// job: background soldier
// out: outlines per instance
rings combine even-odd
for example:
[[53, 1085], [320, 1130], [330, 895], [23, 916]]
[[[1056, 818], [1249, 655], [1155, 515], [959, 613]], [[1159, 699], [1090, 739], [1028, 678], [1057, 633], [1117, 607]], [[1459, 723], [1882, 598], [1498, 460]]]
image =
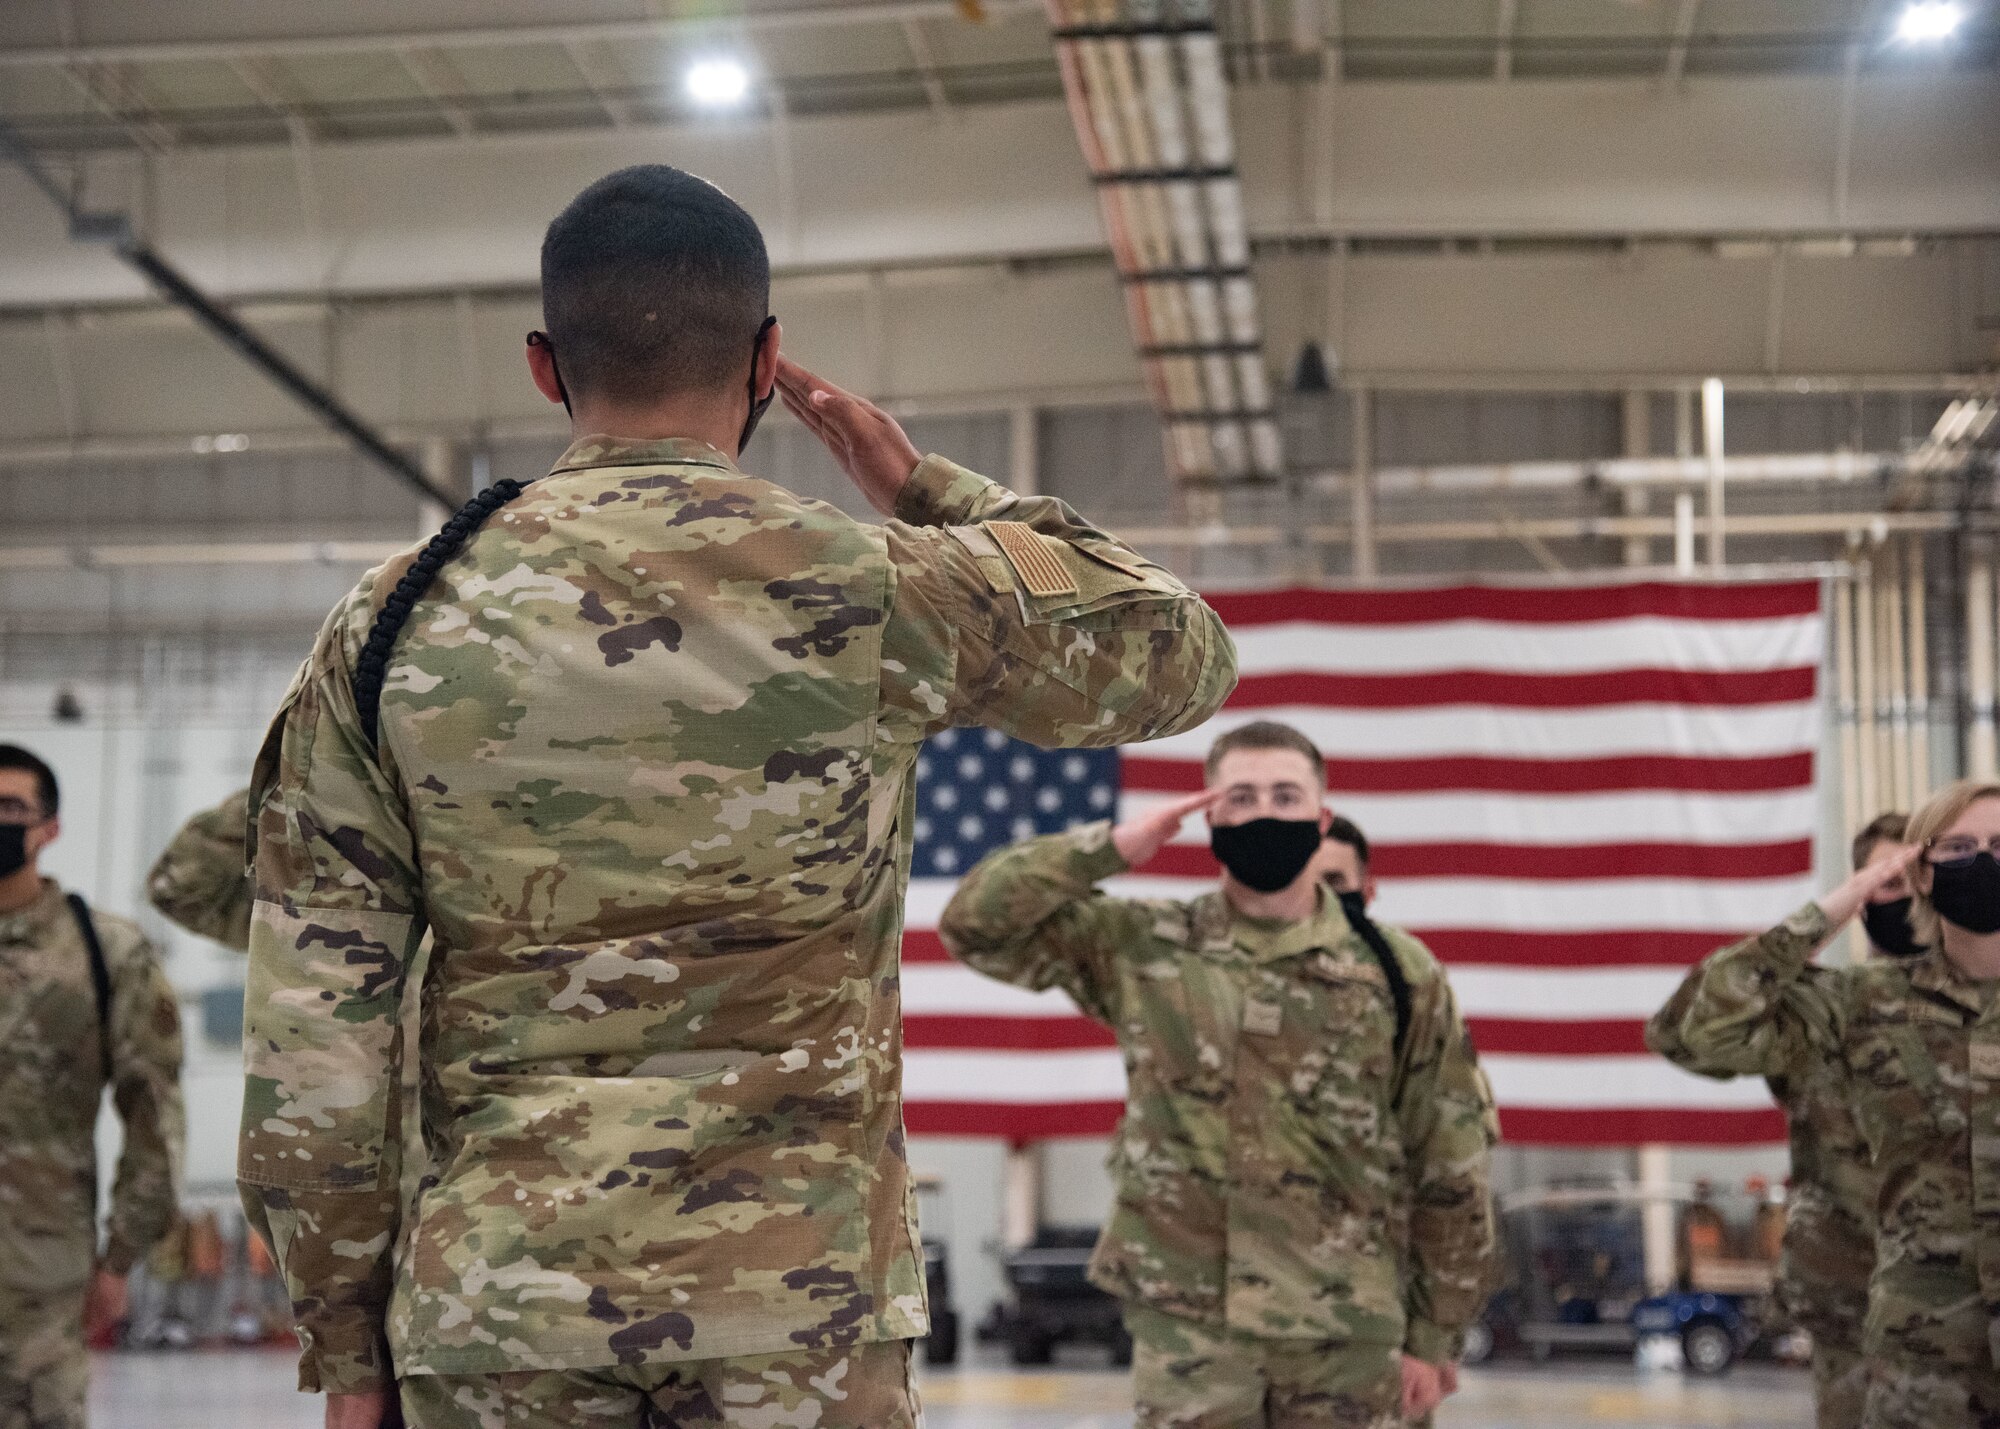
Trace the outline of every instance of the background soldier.
[[[329, 1389], [329, 1423], [381, 1423], [392, 1374], [416, 1425], [911, 1425], [908, 1340], [927, 1328], [901, 1122], [898, 959], [919, 743], [938, 728], [982, 722], [1043, 744], [1104, 745], [1164, 734], [1205, 720], [1234, 684], [1234, 652], [1214, 613], [1174, 578], [1048, 499], [1021, 498], [939, 457], [920, 458], [893, 419], [780, 359], [763, 241], [748, 214], [706, 182], [649, 165], [595, 183], [552, 223], [542, 253], [547, 334], [531, 335], [528, 359], [540, 390], [571, 405], [577, 440], [546, 480], [474, 503], [431, 544], [372, 573], [332, 615], [271, 733], [253, 785], [258, 903], [252, 924], [247, 1089], [239, 1163], [247, 1210], [279, 1249], [301, 1323], [303, 1385]], [[775, 386], [890, 524], [875, 528], [739, 472], [733, 462]], [[397, 1003], [424, 926], [433, 932], [421, 1053], [429, 1165], [406, 1255], [396, 1258]]]
[[253, 895], [247, 869], [248, 789], [243, 789], [191, 818], [176, 834], [147, 875], [148, 899], [158, 911], [186, 930], [239, 951], [246, 951]]
[[[177, 1001], [145, 936], [128, 920], [86, 909], [38, 871], [39, 855], [60, 834], [58, 782], [46, 763], [20, 747], [0, 744], [0, 1429], [74, 1429], [84, 1423], [88, 1368], [86, 1333], [124, 1318], [126, 1275], [174, 1223], [184, 1132], [179, 1076], [181, 1048]], [[96, 1221], [97, 1171], [94, 1137], [103, 1087], [109, 1081], [124, 1132], [106, 1238], [100, 1251]]]
[[[1419, 942], [1396, 929], [1377, 930], [1406, 989], [1407, 1025], [1385, 964], [1338, 899], [1320, 887], [1325, 763], [1315, 746], [1291, 727], [1260, 721], [1221, 737], [1208, 755], [1208, 789], [1116, 826], [1100, 823], [996, 851], [965, 878], [940, 921], [946, 946], [979, 971], [1033, 988], [1060, 987], [1119, 1036], [1128, 1075], [1128, 1106], [1111, 1152], [1118, 1197], [1092, 1263], [1092, 1281], [1127, 1303], [1141, 1429], [1233, 1429], [1237, 1426], [1393, 1426], [1428, 1413], [1450, 1386], [1463, 1331], [1481, 1310], [1494, 1246], [1487, 1176], [1491, 1098], [1440, 967]], [[1095, 884], [1155, 857], [1189, 815], [1206, 809], [1225, 876], [1219, 891], [1188, 902], [1118, 900], [1097, 893]]]
[[[1787, 1313], [1812, 1336], [1818, 1429], [1851, 1429], [1861, 1423], [1868, 1377], [1861, 1344], [1873, 1265], [1876, 1182], [1850, 1100], [1844, 1067], [1837, 1056], [1806, 1045], [1786, 1048], [1806, 1055], [1795, 1065], [1774, 1065], [1765, 1073], [1774, 1097], [1786, 1111], [1790, 1144], [1791, 1196], [1780, 1262], [1779, 1293]], [[1732, 956], [1779, 957], [1816, 952], [1858, 907], [1876, 956], [1905, 959], [1924, 952], [1910, 925], [1911, 892], [1904, 866], [1906, 815], [1888, 812], [1857, 833], [1852, 848], [1854, 873], [1846, 884], [1761, 935], [1724, 951]], [[1692, 1072], [1727, 1078], [1735, 1073], [1703, 1063], [1692, 1051], [1682, 1032], [1705, 972], [1698, 966], [1647, 1025], [1647, 1045]], [[1801, 976], [1811, 981], [1842, 977], [1846, 971], [1807, 966]]]
[[1994, 1350], [1994, 1310], [2000, 1306], [2000, 1236], [1989, 1210], [2000, 1175], [1990, 1131], [2000, 1116], [2000, 1013], [1993, 996], [2000, 968], [2000, 787], [1959, 780], [1912, 813], [1903, 850], [1870, 866], [1883, 885], [1908, 868], [1914, 933], [1929, 948], [1912, 958], [1874, 960], [1831, 977], [1815, 975], [1807, 960], [1830, 931], [1858, 912], [1873, 887], [1859, 876], [1792, 918], [1791, 937], [1740, 944], [1705, 959], [1677, 1032], [1698, 1064], [1743, 1074], [1804, 1065], [1815, 1057], [1836, 1059], [1877, 1177], [1875, 1261], [1864, 1341], [1869, 1383], [1861, 1422], [1868, 1429], [1983, 1429], [2000, 1422], [2000, 1368]]

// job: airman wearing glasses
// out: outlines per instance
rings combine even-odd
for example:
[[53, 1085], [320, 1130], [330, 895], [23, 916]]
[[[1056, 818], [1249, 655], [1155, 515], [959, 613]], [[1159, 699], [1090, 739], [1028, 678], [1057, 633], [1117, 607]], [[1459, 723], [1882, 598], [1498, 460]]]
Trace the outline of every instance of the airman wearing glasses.
[[[182, 1152], [181, 1047], [176, 998], [140, 928], [126, 920], [83, 907], [39, 871], [39, 858], [60, 833], [58, 783], [48, 765], [24, 748], [0, 743], [0, 1427], [82, 1429], [89, 1367], [85, 1331], [123, 1319], [126, 1273], [172, 1225]], [[110, 1084], [124, 1130], [106, 1233], [99, 1239], [94, 1135], [103, 1088]]]
[[[1863, 1343], [1869, 1380], [1860, 1421], [1865, 1429], [1975, 1429], [2000, 1423], [2000, 1320], [2000, 823], [2000, 785], [1961, 781], [1936, 794], [1910, 817], [1904, 847], [1875, 864], [1879, 882], [1858, 877], [1792, 920], [1793, 938], [1752, 940], [1714, 955], [1699, 969], [1675, 1033], [1701, 1069], [1753, 1074], [1821, 1061], [1836, 1067], [1875, 1177], [1876, 1252]], [[1815, 976], [1808, 961], [1815, 944], [1903, 873], [1909, 878], [1912, 937], [1927, 947], [1911, 957], [1873, 960], [1837, 976]]]

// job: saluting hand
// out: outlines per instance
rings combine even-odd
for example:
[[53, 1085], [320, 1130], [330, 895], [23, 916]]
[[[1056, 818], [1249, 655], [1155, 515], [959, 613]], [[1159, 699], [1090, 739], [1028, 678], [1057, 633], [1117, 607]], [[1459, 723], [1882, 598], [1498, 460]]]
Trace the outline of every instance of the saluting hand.
[[1163, 804], [1146, 813], [1116, 825], [1112, 832], [1112, 843], [1129, 867], [1136, 868], [1150, 861], [1169, 843], [1190, 815], [1214, 806], [1224, 791], [1217, 789], [1204, 791]]
[[819, 439], [876, 511], [893, 516], [899, 495], [922, 457], [895, 419], [874, 404], [823, 380], [780, 354], [775, 386], [788, 411]]
[[1909, 869], [1921, 852], [1920, 846], [1910, 845], [1898, 851], [1895, 855], [1867, 864], [1817, 901], [1831, 928], [1837, 929], [1853, 918], [1878, 890]]

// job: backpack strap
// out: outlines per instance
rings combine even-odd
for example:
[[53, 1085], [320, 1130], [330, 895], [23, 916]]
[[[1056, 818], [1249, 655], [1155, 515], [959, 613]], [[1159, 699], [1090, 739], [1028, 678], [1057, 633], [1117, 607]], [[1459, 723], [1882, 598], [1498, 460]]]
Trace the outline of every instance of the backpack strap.
[[1369, 948], [1380, 965], [1389, 989], [1395, 1012], [1396, 1028], [1393, 1048], [1399, 1066], [1405, 1047], [1412, 1018], [1412, 995], [1405, 970], [1385, 935], [1364, 910], [1344, 904], [1343, 908], [1353, 929]]
[[112, 1064], [111, 1029], [113, 998], [113, 986], [103, 948], [89, 907], [81, 895], [71, 892], [65, 898], [87, 949], [97, 1009], [100, 1037], [100, 1052], [106, 1075], [110, 1075]]
[[490, 516], [525, 490], [524, 483], [503, 478], [475, 495], [445, 522], [401, 577], [376, 616], [353, 670], [353, 689], [363, 730], [371, 748], [377, 744], [380, 700], [394, 646], [416, 603], [427, 591], [446, 562], [454, 558]]

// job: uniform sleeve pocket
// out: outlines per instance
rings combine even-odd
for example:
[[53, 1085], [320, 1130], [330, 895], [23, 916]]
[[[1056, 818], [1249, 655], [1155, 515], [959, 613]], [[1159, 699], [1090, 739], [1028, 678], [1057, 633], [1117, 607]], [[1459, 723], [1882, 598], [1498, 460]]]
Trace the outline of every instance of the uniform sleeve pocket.
[[315, 1191], [364, 1191], [376, 1189], [382, 1163], [389, 1102], [396, 1077], [395, 1042], [412, 919], [409, 915], [353, 910], [293, 910], [262, 902], [252, 926], [245, 1032], [246, 1081], [239, 1146], [238, 1180], [249, 1184]]

